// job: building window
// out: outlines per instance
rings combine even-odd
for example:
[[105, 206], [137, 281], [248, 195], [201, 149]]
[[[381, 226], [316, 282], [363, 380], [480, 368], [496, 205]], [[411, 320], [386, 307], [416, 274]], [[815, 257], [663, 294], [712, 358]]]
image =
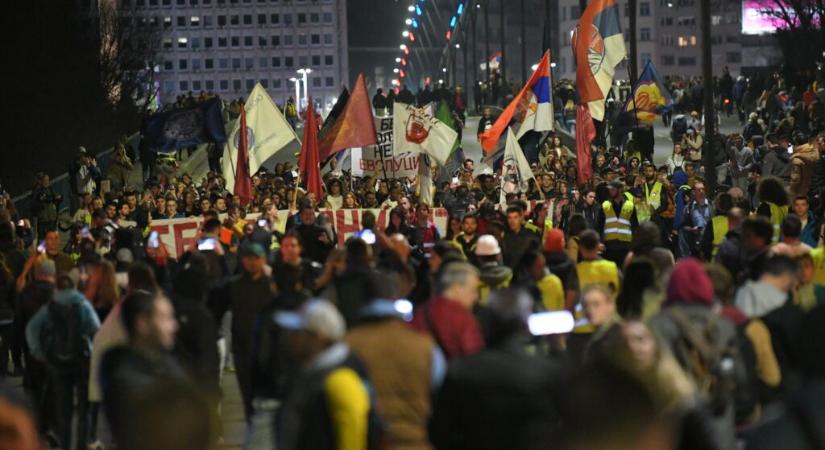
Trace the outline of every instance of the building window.
[[219, 37], [218, 40], [218, 46], [219, 48], [223, 48], [227, 47], [227, 38], [225, 37]]
[[261, 86], [265, 89], [268, 89], [269, 84], [269, 80], [267, 79], [261, 79], [260, 82]]
[[333, 22], [333, 14], [330, 12], [324, 12], [323, 15], [323, 22], [329, 24]]
[[319, 23], [320, 19], [320, 17], [318, 13], [310, 13], [310, 22], [313, 23]]
[[255, 84], [255, 80], [251, 79], [247, 79], [246, 82], [246, 89], [247, 91], [251, 91], [254, 88]]
[[163, 47], [167, 49], [172, 48], [172, 40], [167, 38], [163, 40]]
[[320, 35], [318, 34], [312, 34], [311, 37], [311, 44], [315, 45], [319, 45], [320, 43]]
[[241, 90], [241, 80], [233, 80], [233, 89], [236, 93], [237, 92]]
[[176, 0], [176, 4], [179, 6], [185, 6], [186, 2], [185, 0]]
[[280, 22], [280, 18], [279, 14], [271, 14], [270, 17], [270, 23], [274, 25], [279, 24]]
[[271, 39], [271, 44], [273, 47], [277, 47], [280, 46], [280, 36], [272, 36]]
[[644, 28], [640, 28], [640, 35], [639, 37], [641, 42], [650, 41], [651, 39], [651, 30], [650, 28], [642, 27]]
[[231, 46], [234, 47], [239, 47], [240, 45], [240, 41], [239, 37], [235, 36], [234, 36], [232, 37], [231, 38]]
[[254, 62], [253, 58], [246, 58], [245, 61], [245, 66], [247, 70], [254, 68]]
[[324, 58], [324, 64], [328, 66], [329, 66], [333, 65], [334, 61], [334, 57], [331, 55], [325, 55]]
[[188, 66], [188, 60], [184, 59], [180, 59], [178, 64], [179, 70], [187, 70]]
[[219, 85], [219, 89], [222, 91], [227, 91], [229, 87], [229, 83], [228, 80], [220, 80]]
[[244, 25], [252, 25], [252, 15], [244, 15], [243, 17], [243, 21]]
[[164, 66], [163, 66], [165, 71], [172, 71], [174, 66], [172, 61], [164, 61]]
[[185, 27], [186, 25], [186, 17], [182, 16], [178, 16], [176, 19], [177, 25], [179, 27]]
[[570, 17], [573, 18], [577, 18], [580, 16], [580, 12], [579, 7], [574, 5], [570, 7]]
[[642, 63], [646, 63], [651, 60], [651, 54], [649, 53], [641, 53], [641, 58], [640, 58]]
[[681, 66], [695, 66], [696, 64], [696, 58], [694, 57], [679, 57], [678, 60], [678, 65]]
[[280, 89], [282, 85], [282, 80], [280, 79], [277, 79], [273, 80], [273, 88], [278, 89]]
[[287, 13], [283, 15], [284, 23], [286, 25], [291, 25], [292, 23], [292, 15], [289, 13]]
[[312, 86], [315, 87], [321, 87], [321, 81], [322, 81], [320, 77], [313, 77], [312, 82]]
[[208, 58], [204, 60], [204, 67], [207, 71], [208, 70], [214, 69], [214, 60], [210, 58]]
[[319, 66], [321, 62], [321, 58], [320, 55], [313, 55], [312, 58], [312, 66]]
[[727, 63], [741, 63], [741, 52], [727, 52], [726, 59]]
[[257, 19], [258, 26], [259, 25], [265, 25], [266, 23], [266, 14], [258, 14]]
[[265, 47], [267, 45], [267, 41], [266, 37], [263, 36], [259, 36], [258, 42], [259, 41], [258, 45], [261, 47]]
[[252, 36], [245, 36], [244, 39], [244, 46], [247, 47], [251, 47], [253, 44], [253, 40]]
[[227, 23], [226, 16], [224, 15], [219, 15], [217, 18], [217, 22], [218, 26], [225, 26]]
[[233, 25], [238, 25], [240, 24], [240, 20], [238, 15], [234, 15], [230, 16], [230, 24]]
[[307, 18], [305, 13], [298, 13], [297, 16], [297, 23], [300, 24], [304, 24], [307, 22]]
[[268, 59], [264, 57], [263, 58], [259, 58], [259, 62], [258, 67], [262, 68], [266, 68], [267, 67]]
[[196, 58], [194, 59], [192, 59], [191, 64], [193, 70], [200, 70], [201, 64], [201, 60]]
[[196, 37], [193, 37], [191, 40], [191, 47], [194, 48], [200, 48], [200, 38]]
[[241, 59], [239, 58], [233, 58], [232, 61], [232, 68], [235, 69], [240, 69], [241, 67]]
[[324, 44], [329, 45], [331, 45], [333, 42], [332, 34], [324, 34]]
[[334, 78], [332, 77], [326, 77], [325, 80], [325, 85], [326, 87], [330, 87], [334, 86]]
[[289, 56], [288, 56], [284, 58], [284, 63], [285, 67], [290, 68], [291, 68], [294, 66], [294, 62], [293, 57]]
[[672, 26], [674, 22], [673, 19], [673, 17], [662, 17], [661, 22], [662, 25], [665, 26]]
[[738, 36], [734, 35], [727, 35], [726, 38], [726, 42], [729, 43], [737, 43], [738, 41]]
[[171, 0], [162, 0], [162, 6], [171, 6]]
[[210, 92], [214, 90], [214, 81], [212, 80], [206, 80], [205, 83], [205, 89]]
[[299, 35], [298, 36], [298, 45], [306, 45], [307, 43], [307, 39], [305, 34], [301, 34]]
[[695, 34], [690, 36], [679, 36], [677, 40], [677, 45], [680, 47], [684, 47], [695, 46], [697, 41]]
[[222, 69], [228, 69], [229, 67], [229, 60], [226, 58], [220, 58], [219, 61], [219, 68]]
[[309, 59], [306, 55], [303, 55], [298, 57], [298, 63], [300, 67], [305, 67], [308, 65]]
[[651, 16], [650, 15], [651, 13], [650, 4], [649, 2], [640, 2], [639, 5], [639, 15], [643, 17]]
[[272, 57], [272, 67], [275, 68], [279, 68], [281, 65], [281, 61], [280, 57]]
[[663, 66], [672, 66], [674, 65], [675, 57], [672, 55], [662, 55], [661, 60]]
[[178, 40], [178, 48], [186, 48], [188, 44], [188, 38], [184, 37], [179, 37]]
[[289, 34], [284, 36], [284, 45], [289, 46], [293, 45], [293, 36]]
[[195, 91], [200, 91], [202, 86], [201, 81], [199, 80], [194, 80], [192, 83], [192, 90]]
[[179, 83], [179, 87], [181, 92], [185, 92], [189, 90], [188, 80], [181, 80]]
[[204, 38], [204, 47], [207, 48], [212, 48], [213, 44], [213, 38], [209, 37], [205, 37], [207, 38]]
[[676, 18], [676, 25], [679, 26], [694, 26], [696, 25], [695, 16], [685, 16], [681, 17]]
[[208, 15], [203, 17], [203, 22], [205, 27], [211, 27], [213, 24], [213, 17], [210, 15]]
[[169, 93], [174, 93], [175, 91], [175, 82], [171, 80], [166, 80], [164, 83], [164, 92]]

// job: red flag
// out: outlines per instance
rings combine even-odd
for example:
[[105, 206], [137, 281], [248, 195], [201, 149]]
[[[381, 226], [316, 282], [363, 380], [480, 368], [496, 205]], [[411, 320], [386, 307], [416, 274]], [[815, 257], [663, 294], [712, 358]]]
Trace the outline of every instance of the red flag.
[[578, 185], [584, 185], [589, 181], [592, 175], [592, 160], [590, 144], [596, 135], [596, 130], [587, 104], [579, 104], [576, 108], [576, 143], [577, 151]]
[[372, 107], [363, 75], [359, 74], [343, 112], [336, 120], [329, 131], [325, 133], [323, 140], [319, 142], [318, 152], [320, 160], [324, 161], [330, 156], [346, 148], [356, 147], [377, 144]]
[[252, 201], [252, 186], [248, 163], [248, 133], [246, 121], [245, 107], [242, 105], [240, 109], [240, 121], [238, 150], [236, 160], [236, 168], [234, 190], [234, 195], [239, 197], [242, 207]]
[[301, 179], [305, 183], [308, 193], [314, 193], [316, 200], [320, 200], [323, 194], [323, 186], [320, 171], [318, 148], [318, 120], [311, 97], [309, 97], [308, 106], [304, 128], [304, 132], [301, 151], [299, 159], [299, 168]]

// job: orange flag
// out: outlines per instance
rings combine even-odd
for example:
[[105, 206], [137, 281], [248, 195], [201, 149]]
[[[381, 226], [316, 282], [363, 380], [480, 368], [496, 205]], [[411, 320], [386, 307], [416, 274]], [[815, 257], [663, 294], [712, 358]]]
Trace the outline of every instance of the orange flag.
[[363, 74], [359, 74], [343, 112], [336, 120], [329, 131], [325, 134], [323, 140], [319, 142], [319, 161], [324, 161], [330, 156], [344, 149], [354, 147], [360, 147], [377, 144], [373, 113]]

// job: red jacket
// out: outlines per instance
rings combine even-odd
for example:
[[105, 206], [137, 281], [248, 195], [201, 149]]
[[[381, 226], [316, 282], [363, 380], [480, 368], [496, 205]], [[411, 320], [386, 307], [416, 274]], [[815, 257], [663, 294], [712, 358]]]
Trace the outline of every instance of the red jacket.
[[436, 297], [421, 305], [415, 311], [411, 326], [420, 331], [429, 333], [444, 353], [448, 360], [476, 353], [485, 347], [475, 316], [457, 302], [441, 297]]

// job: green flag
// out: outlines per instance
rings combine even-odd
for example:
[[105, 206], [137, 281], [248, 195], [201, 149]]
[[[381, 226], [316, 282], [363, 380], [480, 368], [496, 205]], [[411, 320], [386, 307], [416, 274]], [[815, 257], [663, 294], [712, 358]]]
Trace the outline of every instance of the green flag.
[[[452, 129], [454, 126], [453, 120], [449, 105], [445, 100], [441, 100], [439, 103], [438, 109], [435, 117], [441, 122], [447, 125]], [[461, 134], [459, 133], [450, 151], [450, 156], [452, 156], [455, 151], [459, 146], [460, 142]]]

